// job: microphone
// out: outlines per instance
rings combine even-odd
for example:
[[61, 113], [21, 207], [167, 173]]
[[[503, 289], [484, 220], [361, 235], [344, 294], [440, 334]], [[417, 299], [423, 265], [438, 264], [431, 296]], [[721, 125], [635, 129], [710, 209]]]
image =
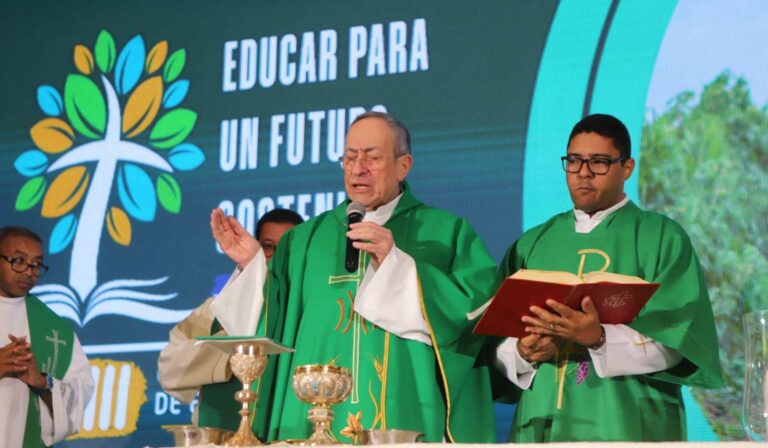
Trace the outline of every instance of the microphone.
[[[345, 266], [347, 271], [351, 273], [358, 271], [359, 257], [359, 249], [353, 247], [353, 240], [348, 237], [346, 239], [346, 257]], [[358, 202], [351, 202], [347, 207], [346, 212], [348, 219], [348, 231], [349, 229], [349, 225], [361, 222], [366, 212], [365, 206]]]

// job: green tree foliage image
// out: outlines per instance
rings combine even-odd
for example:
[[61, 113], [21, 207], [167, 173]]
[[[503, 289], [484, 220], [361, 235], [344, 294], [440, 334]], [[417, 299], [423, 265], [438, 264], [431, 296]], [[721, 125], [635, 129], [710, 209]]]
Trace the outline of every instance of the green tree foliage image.
[[748, 83], [725, 72], [705, 86], [697, 103], [694, 92], [685, 91], [672, 100], [664, 113], [648, 120], [643, 129], [640, 168], [640, 191], [642, 202], [646, 208], [664, 213], [680, 222], [688, 232], [702, 263], [714, 311], [720, 343], [722, 365], [727, 387], [720, 390], [693, 390], [694, 394], [719, 436], [725, 440], [744, 439], [740, 418], [744, 373], [744, 342], [741, 316], [750, 311], [768, 308], [768, 111], [768, 106], [759, 107], [752, 103]]

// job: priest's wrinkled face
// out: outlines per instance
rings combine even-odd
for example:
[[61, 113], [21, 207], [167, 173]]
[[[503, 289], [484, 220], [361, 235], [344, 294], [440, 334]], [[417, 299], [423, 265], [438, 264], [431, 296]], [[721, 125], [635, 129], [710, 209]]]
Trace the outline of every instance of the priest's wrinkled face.
[[[567, 153], [569, 160], [565, 162], [567, 182], [571, 198], [575, 208], [591, 214], [608, 208], [621, 201], [624, 196], [624, 183], [632, 174], [635, 164], [633, 159], [618, 160], [621, 156], [620, 152], [614, 145], [612, 139], [593, 132], [584, 132], [574, 136], [569, 143]], [[577, 169], [581, 165], [577, 172], [568, 172]]]
[[391, 201], [400, 194], [400, 184], [406, 177], [412, 165], [413, 160], [411, 154], [396, 154], [395, 137], [389, 125], [384, 119], [375, 117], [367, 117], [353, 124], [348, 131], [343, 162], [345, 186], [348, 197], [353, 201], [361, 202], [369, 212]]
[[38, 268], [43, 261], [43, 254], [41, 244], [33, 239], [22, 236], [6, 236], [0, 243], [0, 281], [0, 296], [10, 298], [26, 296], [37, 282], [40, 272]]

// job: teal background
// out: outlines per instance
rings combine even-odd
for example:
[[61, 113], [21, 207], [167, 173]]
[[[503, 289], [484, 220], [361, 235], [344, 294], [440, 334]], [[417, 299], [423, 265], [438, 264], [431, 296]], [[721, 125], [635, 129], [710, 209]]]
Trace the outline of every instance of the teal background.
[[[318, 164], [307, 163], [309, 145], [306, 141], [304, 164], [288, 166], [283, 150], [279, 168], [269, 168], [269, 117], [276, 114], [381, 105], [409, 126], [412, 134], [415, 165], [409, 179], [416, 195], [430, 205], [445, 208], [468, 219], [497, 260], [523, 231], [571, 206], [559, 161], [572, 125], [585, 114], [596, 112], [614, 113], [629, 126], [635, 159], [639, 159], [640, 139], [655, 63], [678, 2], [669, 0], [517, 1], [375, 1], [293, 2], [241, 1], [194, 2], [137, 0], [129, 2], [16, 2], [5, 5], [0, 21], [0, 97], [0, 225], [16, 224], [32, 227], [47, 241], [55, 221], [41, 218], [38, 207], [24, 213], [14, 210], [16, 196], [25, 179], [12, 166], [19, 154], [34, 147], [28, 129], [44, 117], [35, 100], [39, 85], [51, 84], [62, 92], [66, 75], [76, 72], [71, 58], [76, 43], [92, 48], [99, 31], [106, 28], [115, 38], [118, 51], [134, 36], [142, 35], [148, 50], [159, 40], [169, 41], [169, 51], [186, 48], [187, 62], [181, 77], [192, 83], [183, 105], [199, 115], [188, 141], [202, 148], [207, 160], [198, 170], [176, 174], [184, 196], [179, 215], [160, 211], [152, 223], [133, 222], [133, 241], [129, 247], [116, 246], [104, 232], [98, 262], [100, 279], [170, 277], [162, 291], [179, 294], [164, 307], [182, 311], [198, 306], [215, 286], [215, 278], [232, 270], [231, 263], [214, 249], [208, 225], [209, 211], [224, 202], [258, 201], [265, 197], [343, 191], [342, 174], [337, 163], [323, 156]], [[295, 33], [314, 31], [317, 40], [322, 29], [335, 29], [338, 37], [338, 75], [335, 81], [221, 92], [223, 50], [225, 41]], [[153, 406], [160, 388], [156, 378], [157, 349], [173, 325], [109, 314], [95, 319], [77, 331], [92, 356], [135, 361], [147, 378], [147, 403], [143, 406], [138, 431], [125, 438], [66, 442], [66, 446], [134, 446], [170, 444], [160, 424], [189, 422], [190, 411], [182, 405], [179, 414], [154, 415]], [[429, 50], [429, 70], [348, 80], [349, 27], [401, 20], [411, 26], [415, 18], [426, 18]], [[257, 169], [224, 172], [218, 167], [222, 120], [260, 117], [259, 162]], [[692, 440], [716, 440], [707, 420], [686, 391], [689, 408], [689, 434]], [[71, 262], [69, 249], [45, 258], [52, 269], [45, 282], [66, 283]], [[510, 408], [498, 407], [500, 438], [504, 438]], [[638, 200], [637, 174], [627, 184], [627, 194]], [[125, 344], [154, 343], [131, 351]], [[106, 343], [123, 349], [105, 352]], [[320, 153], [326, 150], [324, 130]]]

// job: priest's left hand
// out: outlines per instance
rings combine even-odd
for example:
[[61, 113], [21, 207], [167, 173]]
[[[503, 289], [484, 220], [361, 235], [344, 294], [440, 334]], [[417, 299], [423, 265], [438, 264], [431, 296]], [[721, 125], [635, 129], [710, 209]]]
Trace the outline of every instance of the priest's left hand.
[[581, 304], [581, 311], [572, 309], [568, 306], [553, 300], [547, 300], [546, 305], [552, 309], [554, 313], [533, 305], [530, 310], [535, 316], [526, 316], [521, 319], [527, 324], [526, 331], [542, 335], [558, 336], [572, 341], [583, 346], [590, 346], [599, 342], [602, 336], [602, 332], [597, 311], [593, 303], [589, 297], [585, 297]]
[[388, 229], [372, 222], [362, 222], [349, 225], [351, 230], [347, 232], [347, 237], [354, 240], [353, 246], [370, 254], [375, 267], [381, 264], [394, 246], [394, 242], [392, 232]]

